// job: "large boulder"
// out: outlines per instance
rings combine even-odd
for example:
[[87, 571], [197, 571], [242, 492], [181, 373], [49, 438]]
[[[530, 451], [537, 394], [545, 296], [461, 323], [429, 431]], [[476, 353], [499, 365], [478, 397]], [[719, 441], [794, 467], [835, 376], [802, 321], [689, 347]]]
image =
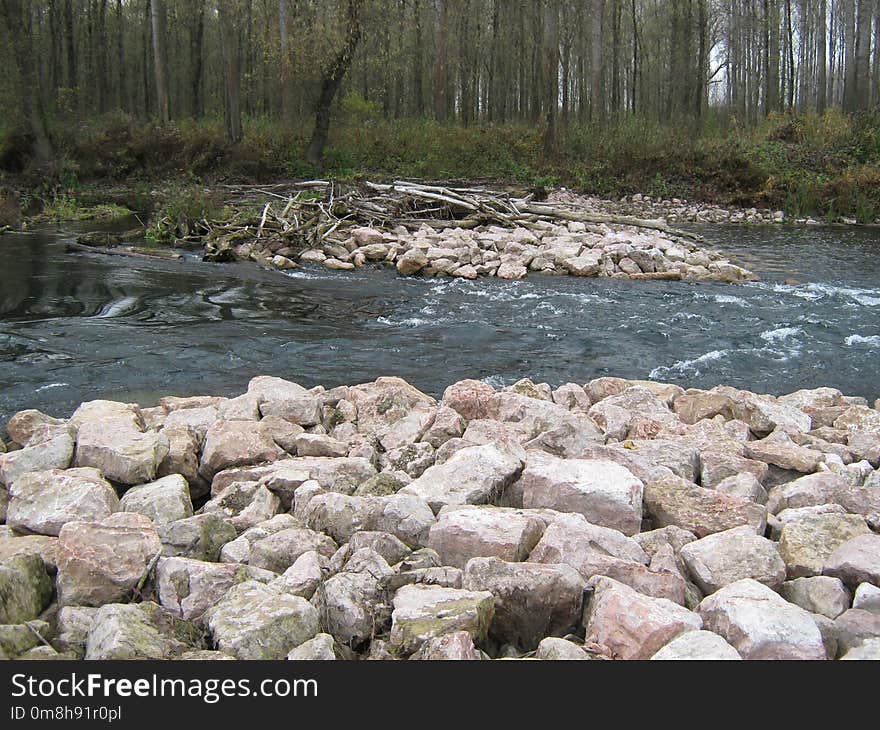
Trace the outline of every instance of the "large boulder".
[[0, 558], [0, 620], [0, 624], [16, 624], [36, 618], [46, 607], [52, 598], [53, 590], [52, 582], [48, 576], [43, 561], [39, 555], [33, 552], [24, 553]]
[[833, 631], [838, 643], [837, 654], [843, 654], [869, 641], [880, 639], [880, 614], [860, 609], [853, 608], [846, 611], [836, 618], [833, 623]]
[[124, 485], [135, 485], [150, 482], [156, 478], [159, 466], [168, 454], [170, 447], [167, 437], [163, 434], [150, 432], [144, 433], [131, 426], [126, 420], [88, 420], [81, 424], [77, 433], [75, 465], [79, 467], [92, 467], [100, 470], [105, 478]]
[[769, 467], [766, 463], [723, 452], [706, 452], [701, 455], [701, 486], [708, 488], [717, 488], [724, 480], [745, 473], [753, 475], [760, 484], [766, 479]]
[[444, 506], [450, 504], [486, 504], [497, 499], [508, 485], [514, 481], [522, 469], [522, 462], [493, 444], [463, 448], [445, 462], [428, 468], [422, 475], [400, 490], [399, 494], [407, 494], [423, 498], [436, 513]]
[[289, 528], [252, 542], [249, 559], [249, 565], [278, 573], [282, 573], [295, 563], [300, 556], [308, 552], [314, 551], [329, 558], [333, 556], [338, 547], [337, 543], [328, 535], [306, 528]]
[[430, 530], [427, 546], [437, 551], [444, 564], [461, 568], [473, 557], [495, 557], [512, 562], [524, 561], [542, 536], [545, 524], [540, 518], [522, 511], [495, 507], [458, 506], [443, 508]]
[[58, 600], [61, 605], [98, 606], [108, 603], [123, 602], [130, 599], [154, 558], [161, 553], [162, 545], [153, 523], [143, 515], [119, 512], [99, 521], [85, 522], [71, 522], [64, 525], [59, 533], [57, 559], [58, 571], [57, 580]]
[[567, 565], [506, 562], [495, 557], [472, 559], [466, 564], [462, 588], [473, 591], [487, 591], [495, 597], [495, 613], [488, 632], [500, 642], [512, 644], [525, 651], [535, 648], [544, 637], [565, 635], [576, 628], [580, 621], [585, 580], [577, 571]]
[[829, 513], [802, 514], [796, 519], [785, 523], [782, 528], [779, 541], [779, 552], [786, 564], [789, 578], [794, 578], [821, 575], [827, 560], [841, 545], [858, 536], [868, 534], [870, 530], [862, 517], [858, 515]]
[[343, 570], [325, 581], [315, 592], [311, 601], [322, 618], [325, 629], [340, 643], [354, 647], [359, 646], [374, 636], [386, 632], [391, 616], [391, 607], [381, 581], [394, 573], [385, 560], [370, 548], [362, 548], [350, 557]]
[[700, 537], [744, 525], [750, 526], [756, 534], [763, 534], [766, 524], [767, 509], [747, 499], [702, 488], [680, 477], [671, 476], [648, 483], [645, 488], [644, 503], [646, 510], [654, 520], [655, 528], [673, 525], [686, 529]]
[[234, 467], [245, 466], [274, 461], [282, 456], [284, 452], [278, 447], [269, 435], [255, 424], [247, 421], [217, 421], [207, 430], [201, 458], [200, 473], [207, 479], [212, 479], [217, 472]]
[[858, 536], [851, 539], [839, 546], [827, 559], [823, 568], [823, 574], [840, 578], [844, 583], [853, 588], [862, 583], [869, 583], [880, 588], [880, 535], [871, 533]]
[[735, 647], [744, 659], [778, 659], [823, 660], [827, 657], [822, 636], [812, 616], [801, 608], [788, 602], [771, 589], [755, 580], [747, 578], [728, 585], [703, 600], [697, 609], [707, 629], [719, 634]]
[[712, 534], [683, 546], [680, 553], [693, 580], [706, 595], [711, 594], [725, 586], [745, 578], [752, 578], [775, 590], [781, 586], [786, 576], [786, 567], [774, 542], [756, 534], [751, 526], [743, 526]]
[[699, 616], [668, 600], [646, 596], [609, 577], [597, 576], [589, 580], [588, 587], [592, 589], [592, 596], [585, 610], [584, 623], [586, 630], [586, 644], [596, 645], [616, 658], [625, 659], [649, 659], [662, 647], [681, 634], [702, 628], [702, 622]]
[[64, 524], [74, 521], [98, 520], [108, 516], [119, 509], [119, 500], [114, 489], [101, 475], [99, 471], [89, 468], [43, 471], [24, 474], [14, 482], [9, 491], [10, 500], [5, 523], [18, 531], [57, 536]]
[[133, 487], [124, 494], [120, 501], [120, 510], [126, 512], [135, 512], [147, 516], [157, 525], [162, 525], [193, 516], [193, 509], [188, 482], [182, 475], [174, 474], [162, 478], [154, 482]]
[[477, 661], [487, 658], [474, 644], [473, 637], [466, 631], [459, 631], [432, 638], [423, 643], [419, 650], [409, 658], [412, 660], [421, 661]]
[[433, 638], [460, 631], [468, 631], [477, 645], [486, 638], [494, 613], [494, 596], [487, 591], [475, 591], [426, 585], [407, 585], [400, 588], [394, 596], [390, 641], [401, 653], [410, 654], [418, 650], [422, 644]]
[[744, 453], [748, 458], [766, 463], [787, 470], [808, 474], [818, 471], [819, 463], [825, 462], [825, 455], [819, 451], [800, 446], [794, 442], [786, 432], [780, 431], [771, 434], [762, 440], [747, 442], [744, 447]]
[[159, 600], [162, 606], [187, 620], [196, 620], [201, 618], [205, 612], [219, 601], [233, 586], [250, 580], [267, 583], [276, 577], [271, 573], [248, 566], [231, 563], [213, 563], [178, 557], [160, 558], [156, 566], [156, 584]]
[[[23, 447], [29, 443], [35, 436], [50, 432], [53, 427], [66, 425], [66, 421], [49, 416], [35, 409], [29, 409], [15, 413], [7, 423], [6, 430], [9, 437], [14, 443]], [[0, 452], [6, 451], [4, 447], [0, 447]]]
[[8, 487], [26, 473], [53, 470], [63, 470], [68, 468], [74, 455], [74, 440], [68, 433], [64, 432], [49, 440], [11, 452], [0, 454], [0, 482]]
[[224, 545], [237, 538], [237, 530], [216, 513], [205, 513], [177, 520], [173, 522], [158, 526], [157, 530], [162, 543], [163, 556], [172, 557], [176, 556], [214, 562], [218, 561], [220, 552]]
[[690, 631], [680, 635], [667, 644], [651, 657], [651, 660], [696, 660], [700, 661], [715, 660], [741, 660], [739, 653], [718, 634], [703, 630]]
[[208, 501], [202, 508], [202, 513], [216, 513], [225, 519], [240, 532], [244, 531], [258, 524], [271, 518], [281, 511], [281, 499], [257, 482], [238, 482], [232, 484], [218, 496]]
[[208, 610], [204, 618], [215, 644], [220, 650], [233, 655], [239, 659], [283, 659], [295, 648], [316, 636], [320, 631], [319, 615], [315, 608], [302, 598], [254, 581], [246, 581], [231, 588], [224, 597]]
[[158, 660], [174, 658], [191, 647], [178, 638], [184, 635], [185, 627], [153, 603], [135, 604], [108, 604], [101, 607], [95, 615], [85, 642], [85, 660]]
[[355, 386], [349, 389], [349, 399], [357, 408], [357, 424], [359, 432], [381, 436], [392, 425], [409, 414], [419, 406], [432, 407], [437, 404], [434, 399], [397, 377], [380, 377], [375, 382]]
[[514, 489], [521, 491], [523, 508], [548, 508], [562, 512], [579, 513], [592, 523], [618, 530], [628, 535], [636, 534], [641, 527], [643, 483], [624, 467], [609, 461], [578, 459], [563, 459], [541, 452], [530, 452], [524, 469]]
[[780, 593], [786, 600], [797, 605], [812, 614], [818, 614], [833, 620], [849, 608], [851, 604], [852, 598], [850, 593], [839, 579], [828, 576], [815, 576], [811, 577], [799, 577], [785, 583], [781, 586]]
[[445, 389], [442, 399], [443, 404], [455, 411], [466, 421], [488, 418], [493, 398], [496, 392], [492, 386], [482, 381], [474, 380], [464, 380], [451, 385]]

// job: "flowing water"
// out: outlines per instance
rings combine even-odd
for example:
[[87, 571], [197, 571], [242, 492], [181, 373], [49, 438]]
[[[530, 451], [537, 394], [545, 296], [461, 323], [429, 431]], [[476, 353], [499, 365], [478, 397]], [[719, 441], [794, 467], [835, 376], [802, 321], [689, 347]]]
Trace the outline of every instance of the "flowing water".
[[762, 276], [762, 282], [742, 285], [533, 276], [522, 281], [399, 278], [393, 270], [366, 270], [351, 274], [307, 266], [288, 274], [262, 271], [248, 264], [205, 264], [193, 257], [177, 262], [65, 252], [65, 235], [50, 233], [8, 234], [0, 238], [0, 426], [17, 410], [34, 407], [64, 417], [81, 401], [99, 397], [154, 404], [160, 395], [240, 394], [255, 374], [272, 374], [311, 385], [355, 384], [393, 373], [438, 396], [449, 383], [467, 377], [482, 378], [497, 386], [526, 376], [555, 385], [607, 375], [663, 380], [697, 387], [725, 384], [776, 394], [825, 385], [873, 399], [880, 395], [880, 230], [850, 228], [728, 228], [701, 229], [714, 244]]

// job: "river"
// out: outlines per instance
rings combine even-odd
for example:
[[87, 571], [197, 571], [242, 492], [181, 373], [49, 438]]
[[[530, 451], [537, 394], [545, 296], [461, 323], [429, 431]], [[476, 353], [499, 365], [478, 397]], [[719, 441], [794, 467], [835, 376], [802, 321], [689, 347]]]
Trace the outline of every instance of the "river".
[[[351, 274], [307, 266], [287, 274], [263, 271], [249, 264], [206, 264], [191, 256], [180, 262], [65, 252], [65, 234], [47, 232], [0, 236], [0, 426], [18, 409], [35, 408], [64, 417], [82, 401], [100, 397], [154, 405], [160, 395], [240, 394], [254, 374], [278, 375], [308, 386], [360, 383], [393, 373], [435, 396], [455, 380], [473, 376], [499, 386], [526, 376], [555, 385], [607, 375], [663, 380], [697, 388], [723, 384], [777, 394], [824, 385], [873, 399], [880, 395], [880, 230], [856, 228], [712, 227], [700, 231], [718, 247], [762, 276], [761, 282], [742, 285], [533, 276], [521, 281], [400, 278], [393, 270], [363, 270]], [[788, 286], [786, 277], [803, 282]]]

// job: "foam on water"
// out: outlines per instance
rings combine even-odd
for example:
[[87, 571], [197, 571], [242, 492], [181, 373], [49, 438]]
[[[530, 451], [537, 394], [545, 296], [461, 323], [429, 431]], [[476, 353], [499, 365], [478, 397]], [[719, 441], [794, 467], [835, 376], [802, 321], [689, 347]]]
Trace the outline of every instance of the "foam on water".
[[880, 335], [865, 336], [859, 335], [850, 335], [845, 340], [845, 344], [849, 347], [860, 345], [868, 345], [872, 347], [880, 346]]
[[670, 366], [664, 366], [658, 367], [651, 371], [649, 375], [649, 379], [656, 380], [661, 380], [669, 375], [690, 373], [697, 376], [702, 374], [699, 365], [703, 365], [724, 359], [729, 355], [729, 351], [725, 349], [723, 350], [715, 350], [705, 353], [697, 358], [679, 361]]

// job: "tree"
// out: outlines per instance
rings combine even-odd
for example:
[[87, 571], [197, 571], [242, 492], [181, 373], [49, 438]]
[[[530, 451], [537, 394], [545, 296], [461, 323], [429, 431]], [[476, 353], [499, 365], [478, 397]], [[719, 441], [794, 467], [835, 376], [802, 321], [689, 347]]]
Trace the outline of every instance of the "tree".
[[546, 127], [543, 143], [544, 158], [552, 157], [555, 152], [557, 143], [557, 125], [559, 98], [559, 55], [558, 8], [554, 0], [544, 0], [544, 53], [545, 101]]
[[35, 160], [40, 164], [48, 162], [52, 155], [52, 146], [46, 131], [39, 87], [39, 78], [34, 65], [34, 60], [38, 57], [34, 47], [33, 26], [31, 12], [31, 4], [29, 0], [0, 0], [0, 16], [3, 20], [13, 52], [18, 72], [18, 96], [25, 121], [33, 138], [33, 152]]
[[341, 48], [322, 77], [320, 92], [315, 110], [315, 126], [306, 156], [308, 162], [316, 166], [321, 166], [324, 148], [328, 138], [331, 106], [346, 73], [351, 66], [355, 51], [362, 35], [360, 12], [363, 0], [347, 0], [346, 27], [345, 39]]
[[151, 0], [151, 14], [153, 49], [153, 56], [157, 101], [157, 106], [159, 118], [162, 123], [167, 123], [171, 120], [168, 83], [166, 32], [167, 17], [166, 15], [165, 0]]
[[240, 80], [241, 72], [241, 42], [238, 19], [238, 0], [218, 0], [218, 12], [224, 67], [224, 118], [227, 135], [232, 142], [237, 143], [243, 139], [243, 130], [241, 118]]

